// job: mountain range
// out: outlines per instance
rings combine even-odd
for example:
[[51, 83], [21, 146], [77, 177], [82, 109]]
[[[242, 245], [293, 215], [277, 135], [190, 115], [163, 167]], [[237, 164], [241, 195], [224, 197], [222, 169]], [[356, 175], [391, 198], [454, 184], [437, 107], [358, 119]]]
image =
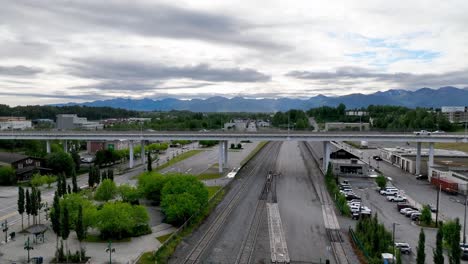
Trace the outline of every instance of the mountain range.
[[200, 99], [182, 100], [173, 98], [155, 99], [144, 98], [140, 99], [119, 98], [81, 103], [70, 103], [57, 105], [58, 106], [73, 105], [79, 105], [96, 107], [103, 106], [141, 111], [156, 111], [187, 110], [195, 112], [265, 112], [286, 111], [290, 109], [301, 109], [306, 110], [314, 107], [325, 106], [336, 106], [341, 103], [345, 104], [348, 109], [366, 107], [369, 105], [388, 105], [405, 106], [410, 108], [421, 107], [431, 107], [438, 108], [442, 106], [464, 106], [468, 105], [468, 88], [442, 87], [437, 89], [423, 88], [413, 91], [398, 89], [389, 90], [370, 94], [362, 94], [358, 93], [333, 97], [329, 96], [319, 95], [306, 99], [287, 98], [269, 99], [249, 99], [241, 97], [227, 98], [218, 96], [205, 99]]

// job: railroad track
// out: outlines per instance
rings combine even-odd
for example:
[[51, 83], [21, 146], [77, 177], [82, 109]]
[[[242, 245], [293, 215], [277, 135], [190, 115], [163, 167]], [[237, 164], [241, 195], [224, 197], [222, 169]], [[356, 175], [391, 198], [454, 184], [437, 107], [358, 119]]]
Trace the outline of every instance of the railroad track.
[[[244, 192], [250, 185], [254, 177], [253, 176], [258, 169], [266, 162], [274, 157], [276, 159], [281, 143], [281, 142], [268, 143], [260, 153], [268, 153], [257, 157], [257, 161], [254, 166], [247, 175], [243, 177], [241, 186], [237, 188], [236, 192], [228, 202], [228, 203], [213, 221], [201, 238], [187, 256], [181, 263], [187, 263], [189, 264], [202, 262], [201, 258], [204, 252], [227, 219], [230, 214], [237, 205], [243, 196]], [[248, 242], [244, 242], [246, 246]], [[250, 228], [252, 230], [252, 224]], [[256, 229], [251, 231], [256, 231]]]
[[322, 204], [322, 212], [324, 220], [327, 236], [328, 237], [335, 261], [340, 264], [345, 264], [349, 263], [346, 257], [346, 255], [342, 244], [344, 241], [341, 235], [339, 224], [333, 209], [334, 204], [325, 188], [324, 179], [319, 179], [316, 175], [322, 175], [322, 171], [320, 170], [320, 166], [317, 161], [319, 158], [318, 156], [308, 143], [302, 142], [303, 147], [310, 155], [313, 159], [315, 163], [314, 169], [311, 174], [315, 178], [312, 183], [313, 187], [319, 198]]

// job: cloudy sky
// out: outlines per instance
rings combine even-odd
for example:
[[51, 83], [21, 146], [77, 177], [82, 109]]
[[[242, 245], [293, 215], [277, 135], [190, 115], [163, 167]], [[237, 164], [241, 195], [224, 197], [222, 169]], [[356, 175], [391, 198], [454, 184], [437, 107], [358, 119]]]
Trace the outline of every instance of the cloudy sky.
[[413, 0], [409, 1], [367, 0], [316, 1], [306, 0], [261, 0], [249, 1], [239, 0], [153, 1], [40, 0], [0, 0], [0, 103], [14, 105], [91, 101], [118, 97], [151, 98], [173, 97], [180, 98], [204, 98], [216, 95], [261, 98], [294, 97], [305, 98], [320, 94], [339, 95], [354, 93], [368, 93], [391, 89], [415, 89], [423, 87], [468, 86], [468, 14], [468, 0]]

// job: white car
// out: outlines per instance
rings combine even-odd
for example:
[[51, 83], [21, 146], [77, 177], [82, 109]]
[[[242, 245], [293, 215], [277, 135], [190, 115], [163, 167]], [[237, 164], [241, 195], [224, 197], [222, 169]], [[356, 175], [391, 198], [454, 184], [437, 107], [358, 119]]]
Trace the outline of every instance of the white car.
[[387, 200], [393, 202], [404, 202], [408, 199], [404, 196], [400, 195], [397, 195], [393, 196], [387, 196]]
[[362, 206], [360, 212], [362, 214], [366, 214], [370, 215], [372, 213], [371, 209], [366, 206]]
[[405, 215], [406, 213], [406, 212], [410, 211], [414, 211], [416, 209], [409, 207], [405, 208], [404, 208], [400, 210], [400, 213]]
[[414, 131], [413, 134], [418, 135], [431, 135], [431, 132], [425, 130], [421, 130], [419, 131]]
[[399, 192], [399, 190], [397, 189], [391, 189], [387, 190], [384, 190], [380, 191], [380, 194], [387, 196], [394, 196], [398, 194]]
[[404, 254], [410, 254], [411, 252], [411, 248], [408, 243], [402, 242], [396, 242], [395, 244], [395, 248], [401, 249], [400, 250], [400, 252]]

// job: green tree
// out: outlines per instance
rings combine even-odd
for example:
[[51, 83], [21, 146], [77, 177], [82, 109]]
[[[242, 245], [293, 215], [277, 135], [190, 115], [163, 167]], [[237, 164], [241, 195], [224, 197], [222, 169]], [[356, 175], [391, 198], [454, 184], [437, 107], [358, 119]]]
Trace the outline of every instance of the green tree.
[[128, 203], [117, 202], [113, 203], [106, 203], [98, 212], [96, 218], [96, 227], [100, 230], [102, 239], [122, 239], [122, 238], [134, 235], [139, 235], [138, 228], [144, 226], [146, 231], [149, 228], [147, 223], [149, 219], [149, 217], [145, 208], [141, 206], [132, 206]]
[[36, 223], [36, 218], [38, 209], [37, 206], [37, 190], [34, 186], [31, 190], [30, 197], [30, 205], [31, 209], [30, 210], [33, 217], [33, 225], [37, 224]]
[[21, 186], [19, 187], [18, 188], [18, 203], [17, 201], [18, 207], [18, 212], [21, 216], [22, 231], [24, 229], [23, 216], [25, 215], [23, 215], [25, 211], [25, 195], [24, 190]]
[[167, 180], [167, 177], [162, 175], [158, 173], [146, 173], [142, 175], [138, 178], [138, 188], [144, 197], [155, 202], [157, 204], [159, 204], [161, 199], [161, 192], [164, 185]]
[[449, 253], [449, 264], [460, 264], [461, 253], [460, 242], [460, 237], [461, 225], [459, 224], [459, 220], [457, 217], [454, 222], [454, 227], [452, 230], [452, 234], [451, 236], [453, 240], [450, 242]]
[[72, 189], [73, 193], [75, 193], [79, 192], [79, 190], [77, 182], [77, 177], [75, 171], [73, 171], [72, 176]]
[[80, 204], [78, 211], [78, 214], [77, 219], [75, 223], [75, 231], [78, 239], [80, 243], [80, 249], [82, 248], [81, 246], [81, 242], [85, 239], [86, 235], [86, 231], [84, 226], [83, 223], [83, 208]]
[[147, 171], [150, 172], [152, 171], [152, 161], [151, 154], [149, 151], [147, 154]]
[[16, 183], [17, 179], [15, 170], [10, 166], [1, 166], [0, 169], [0, 185], [12, 185]]
[[161, 207], [167, 218], [168, 222], [178, 224], [182, 223], [192, 215], [206, 206], [208, 199], [208, 192], [204, 184], [195, 177], [190, 175], [169, 175], [167, 180], [161, 192]]
[[100, 166], [95, 166], [95, 179], [94, 177], [95, 184], [99, 185], [101, 181], [101, 173], [99, 167]]
[[78, 153], [78, 151], [74, 150], [71, 152], [71, 156], [74, 163], [75, 167], [74, 167], [76, 172], [78, 172], [80, 169], [81, 159]]
[[115, 183], [109, 179], [105, 179], [97, 189], [95, 195], [95, 199], [101, 201], [107, 201], [112, 199], [116, 196], [117, 192], [117, 188]]
[[398, 250], [396, 252], [396, 264], [402, 264], [401, 252], [402, 251]]
[[89, 168], [88, 175], [88, 185], [91, 189], [94, 186], [95, 182], [94, 177], [95, 179], [94, 175], [95, 173], [94, 166], [92, 166]]
[[26, 211], [28, 219], [28, 226], [30, 226], [30, 221], [31, 207], [32, 209], [31, 204], [31, 197], [28, 189], [26, 190], [25, 201], [26, 201], [25, 206]]
[[381, 175], [380, 175], [376, 177], [375, 180], [377, 184], [380, 189], [384, 189], [385, 188], [387, 184], [387, 180], [385, 176]]
[[422, 210], [421, 213], [420, 217], [420, 221], [425, 225], [429, 226], [432, 222], [432, 214], [429, 206], [425, 205]]
[[[59, 198], [60, 196], [56, 190], [54, 197], [53, 203], [53, 207], [50, 214], [51, 221], [53, 230], [56, 235], [56, 250], [58, 253], [58, 243], [59, 237], [61, 234], [61, 224], [60, 219], [61, 215], [60, 210], [60, 202]], [[56, 258], [58, 257], [56, 254]]]
[[66, 177], [64, 173], [63, 173], [58, 177], [61, 177], [60, 185], [62, 196], [66, 194], [67, 194], [67, 188]]
[[112, 180], [113, 182], [114, 178], [114, 171], [111, 167], [111, 169], [108, 169], [107, 173], [108, 179]]
[[82, 208], [83, 218], [83, 225], [85, 230], [94, 224], [94, 219], [96, 215], [97, 211], [96, 207], [93, 204], [88, 198], [80, 193], [73, 193], [63, 197], [60, 201], [60, 207], [62, 210], [66, 207], [68, 210], [69, 217], [70, 229], [77, 230], [75, 225], [78, 220], [78, 212], [80, 207]]
[[54, 173], [55, 174], [59, 174], [63, 173], [66, 175], [71, 175], [73, 169], [74, 169], [75, 165], [72, 158], [68, 153], [62, 152], [58, 152], [54, 153], [51, 153], [46, 156], [46, 163], [49, 169], [50, 167]]
[[434, 264], [444, 264], [443, 245], [443, 226], [439, 226], [436, 237], [436, 246], [434, 250], [433, 248], [433, 258]]
[[63, 240], [65, 240], [67, 256], [68, 259], [68, 239], [70, 232], [70, 228], [69, 215], [67, 207], [64, 207], [61, 219], [61, 226], [60, 228], [61, 232], [61, 236]]
[[45, 181], [48, 186], [46, 187], [51, 188], [51, 185], [55, 182], [57, 181], [57, 177], [52, 175], [46, 175]]
[[424, 264], [426, 255], [425, 252], [425, 235], [423, 230], [422, 227], [419, 235], [419, 239], [417, 249], [416, 263], [419, 264]]

